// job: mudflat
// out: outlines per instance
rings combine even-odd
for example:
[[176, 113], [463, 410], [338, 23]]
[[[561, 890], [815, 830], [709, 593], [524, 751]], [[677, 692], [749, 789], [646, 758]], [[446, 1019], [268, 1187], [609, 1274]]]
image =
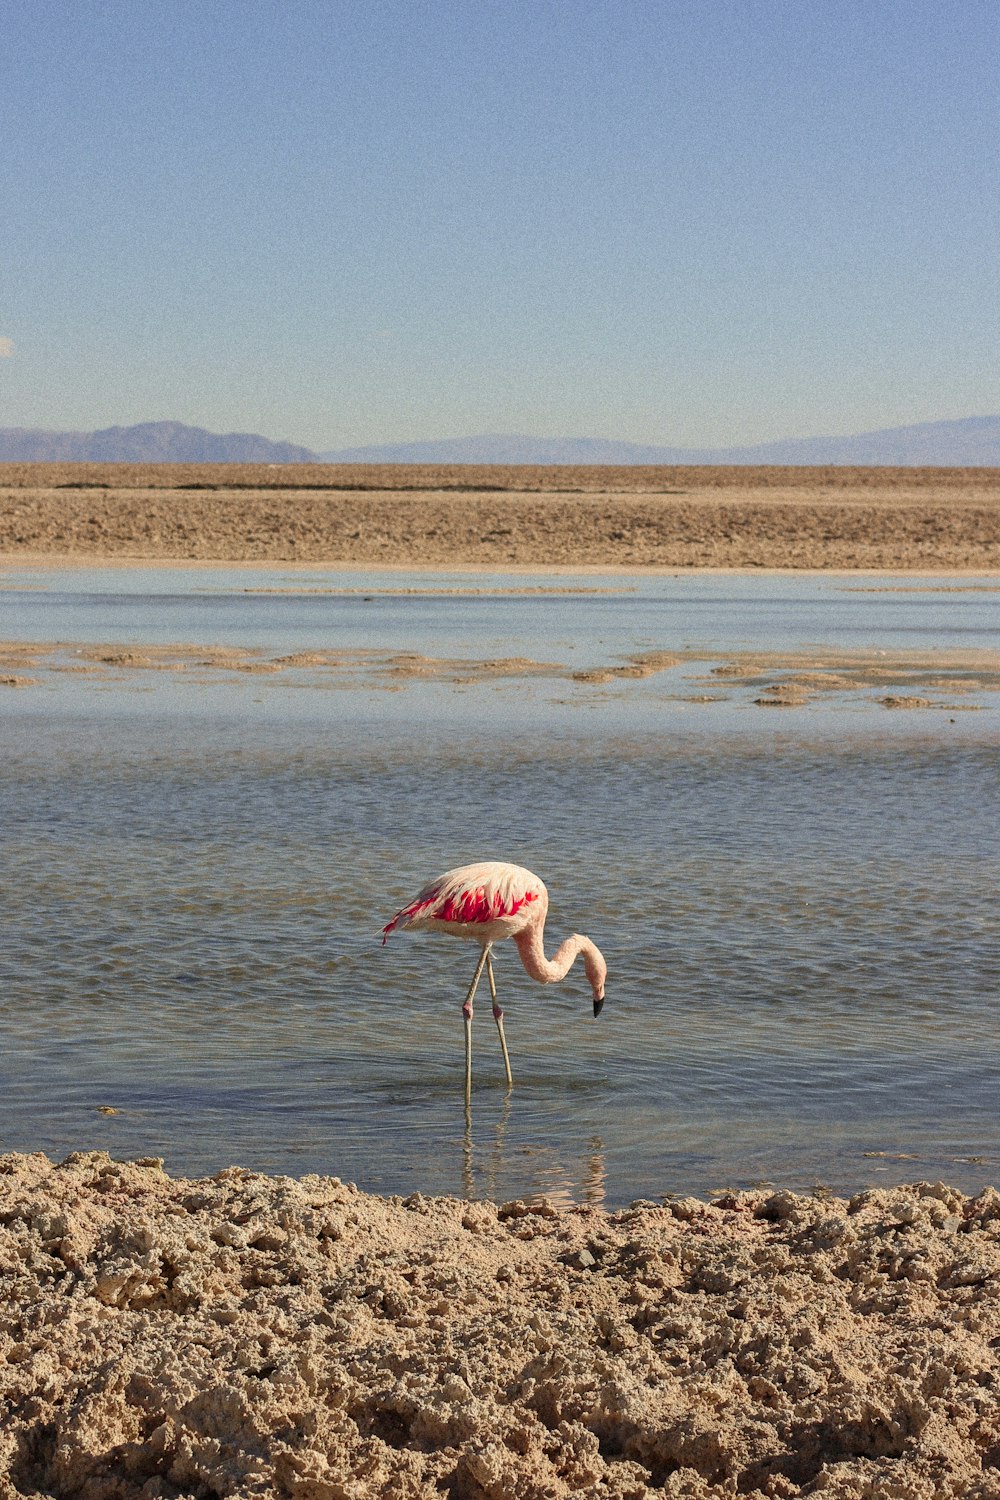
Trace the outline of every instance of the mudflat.
[[370, 566], [500, 568], [588, 567], [605, 569], [706, 567], [988, 572], [1000, 570], [1000, 469], [731, 467], [315, 466], [4, 464], [0, 466], [0, 555], [10, 558], [41, 556], [91, 561], [120, 559], [339, 563]]
[[333, 1177], [272, 1178], [233, 1167], [202, 1180], [171, 1179], [154, 1159], [124, 1165], [99, 1152], [81, 1152], [57, 1166], [40, 1154], [0, 1157], [0, 1355], [3, 1361], [0, 1496], [85, 1494], [91, 1500], [176, 1495], [273, 1495], [318, 1500], [452, 1496], [478, 1500], [745, 1496], [992, 1500], [1000, 1490], [1000, 1195], [991, 1188], [970, 1199], [938, 1183], [861, 1193], [849, 1200], [763, 1192], [638, 1204], [611, 1214], [595, 1205], [372, 1197]]
[[[596, 689], [620, 687], [687, 668], [671, 695], [691, 705], [746, 700], [763, 707], [799, 707], [826, 696], [868, 707], [973, 711], [983, 706], [979, 699], [1000, 692], [1000, 660], [994, 651], [962, 649], [950, 652], [803, 649], [798, 651], [730, 653], [722, 665], [708, 666], [718, 653], [691, 650], [635, 652], [613, 665], [584, 666], [519, 657], [439, 658], [372, 647], [307, 650], [282, 655], [252, 647], [145, 644], [141, 648], [124, 641], [102, 643], [0, 640], [0, 687], [50, 686], [69, 675], [115, 684], [168, 672], [178, 681], [199, 684], [245, 674], [288, 679], [338, 689], [379, 686], [397, 691], [414, 682], [434, 682], [466, 687], [522, 678], [580, 684]], [[974, 584], [970, 591], [1000, 591], [1000, 584]]]

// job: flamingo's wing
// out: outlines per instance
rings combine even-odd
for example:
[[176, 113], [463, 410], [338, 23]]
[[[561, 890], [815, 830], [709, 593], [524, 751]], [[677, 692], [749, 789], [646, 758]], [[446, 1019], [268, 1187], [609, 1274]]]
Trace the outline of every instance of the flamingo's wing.
[[524, 906], [539, 899], [546, 889], [538, 877], [522, 867], [495, 861], [459, 867], [448, 872], [429, 884], [409, 903], [401, 909], [383, 929], [383, 943], [397, 927], [421, 925], [435, 921], [472, 924], [515, 915]]

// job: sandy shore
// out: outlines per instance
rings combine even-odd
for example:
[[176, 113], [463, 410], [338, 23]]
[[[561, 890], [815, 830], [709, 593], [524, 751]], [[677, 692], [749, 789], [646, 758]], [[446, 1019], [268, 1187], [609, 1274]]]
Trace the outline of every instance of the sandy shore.
[[41, 1155], [0, 1157], [0, 1358], [0, 1495], [111, 1497], [278, 1495], [315, 1500], [454, 1496], [461, 1500], [664, 1496], [891, 1497], [895, 1500], [995, 1499], [1000, 1492], [1000, 1194], [990, 1188], [971, 1200], [939, 1184], [863, 1193], [849, 1201], [757, 1192], [705, 1204], [690, 1198], [608, 1214], [598, 1208], [370, 1197], [332, 1177], [270, 1178], [231, 1167], [210, 1180], [170, 1179], [156, 1162], [120, 1164], [97, 1152], [75, 1154], [56, 1167]]
[[673, 567], [1000, 571], [1000, 469], [478, 467], [474, 466], [300, 466], [4, 464], [0, 466], [0, 557], [48, 556], [92, 561], [110, 559], [330, 562], [368, 566], [660, 568]]

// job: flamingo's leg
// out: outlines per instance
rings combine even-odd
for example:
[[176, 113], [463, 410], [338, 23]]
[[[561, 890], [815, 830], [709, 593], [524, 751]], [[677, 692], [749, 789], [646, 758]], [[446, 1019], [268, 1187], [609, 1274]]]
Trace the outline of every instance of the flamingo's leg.
[[487, 943], [484, 947], [465, 1001], [462, 1008], [465, 1025], [466, 1059], [466, 1080], [465, 1085], [466, 1101], [471, 1097], [471, 1057], [472, 1035], [473, 1001], [476, 990], [484, 968], [488, 960], [491, 945]]
[[503, 1020], [503, 1012], [497, 1001], [497, 994], [494, 973], [489, 948], [487, 948], [487, 970], [493, 1006], [493, 1015], [497, 1025], [504, 1062], [507, 1085], [511, 1086], [513, 1081], [504, 1031]]

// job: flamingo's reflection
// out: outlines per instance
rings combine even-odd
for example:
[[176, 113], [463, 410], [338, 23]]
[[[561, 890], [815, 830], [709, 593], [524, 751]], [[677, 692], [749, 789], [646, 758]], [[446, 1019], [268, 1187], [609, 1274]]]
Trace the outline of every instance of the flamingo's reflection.
[[[592, 1206], [601, 1206], [605, 1202], [607, 1173], [603, 1140], [595, 1135], [589, 1138], [587, 1151], [581, 1162], [569, 1162], [552, 1148], [543, 1144], [524, 1146], [518, 1150], [518, 1176], [523, 1181], [526, 1157], [531, 1163], [528, 1187], [516, 1193], [528, 1201], [545, 1199], [558, 1208], [571, 1208], [582, 1202]], [[466, 1099], [462, 1155], [463, 1196], [469, 1199], [484, 1198], [498, 1202], [509, 1196], [506, 1185], [510, 1178], [512, 1165], [506, 1139], [511, 1113], [514, 1090], [507, 1089], [499, 1113], [491, 1129], [488, 1144], [478, 1146], [474, 1139], [471, 1103]]]

